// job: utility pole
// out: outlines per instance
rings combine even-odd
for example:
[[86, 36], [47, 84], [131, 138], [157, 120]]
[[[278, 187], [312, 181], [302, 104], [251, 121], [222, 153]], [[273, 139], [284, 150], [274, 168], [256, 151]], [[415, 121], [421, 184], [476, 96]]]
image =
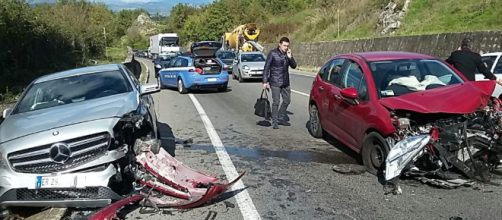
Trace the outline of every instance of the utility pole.
[[340, 10], [338, 6], [337, 8], [337, 38], [341, 37], [340, 36]]
[[105, 44], [105, 57], [108, 57], [107, 50], [107, 46], [106, 31], [106, 27], [103, 27], [104, 42]]

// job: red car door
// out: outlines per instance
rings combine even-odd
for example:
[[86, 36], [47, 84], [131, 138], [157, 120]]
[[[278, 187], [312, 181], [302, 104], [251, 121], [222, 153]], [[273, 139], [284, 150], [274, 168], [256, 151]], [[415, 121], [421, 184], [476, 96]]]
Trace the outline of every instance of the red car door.
[[327, 63], [321, 70], [321, 80], [319, 80], [317, 87], [318, 93], [320, 98], [319, 109], [321, 119], [321, 123], [323, 127], [327, 132], [336, 137], [338, 132], [336, 127], [332, 124], [330, 119], [331, 115], [330, 109], [330, 105], [332, 105], [333, 99], [333, 90], [337, 90], [336, 84], [334, 86], [333, 80], [336, 74], [340, 71], [345, 59], [334, 59]]
[[[367, 82], [363, 71], [360, 65], [356, 61], [348, 59], [343, 67], [339, 80], [334, 84], [339, 85], [331, 89], [332, 97], [328, 110], [330, 115], [329, 119], [331, 124], [335, 127], [338, 132], [337, 136], [339, 137], [342, 142], [358, 152], [360, 151], [360, 146], [366, 130], [369, 127], [368, 122], [368, 117], [371, 117], [371, 103], [369, 100], [369, 96]], [[352, 87], [357, 89], [358, 93], [357, 103], [355, 104], [341, 96], [341, 90]]]

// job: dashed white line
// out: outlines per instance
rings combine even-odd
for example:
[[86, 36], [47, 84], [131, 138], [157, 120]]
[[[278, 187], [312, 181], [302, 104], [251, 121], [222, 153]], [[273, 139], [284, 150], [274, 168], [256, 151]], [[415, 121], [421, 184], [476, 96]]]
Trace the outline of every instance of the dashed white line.
[[[193, 94], [188, 94], [191, 100], [198, 112], [206, 128], [208, 134], [215, 149], [215, 151], [226, 175], [228, 180], [230, 181], [238, 177], [238, 174], [235, 167], [228, 154], [212, 123], [203, 108], [199, 102]], [[235, 197], [244, 220], [260, 220], [261, 218], [251, 198], [248, 193], [241, 179], [232, 186], [233, 191], [239, 192], [235, 196]], [[240, 192], [237, 191], [243, 190]]]
[[291, 89], [292, 92], [305, 96], [310, 97], [310, 95], [306, 93], [301, 92], [296, 90]]

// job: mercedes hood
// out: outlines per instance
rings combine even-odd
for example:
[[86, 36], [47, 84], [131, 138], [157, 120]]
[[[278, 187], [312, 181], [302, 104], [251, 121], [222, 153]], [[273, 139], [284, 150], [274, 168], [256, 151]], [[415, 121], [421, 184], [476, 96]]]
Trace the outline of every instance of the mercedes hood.
[[15, 139], [28, 135], [52, 129], [80, 123], [101, 119], [115, 117], [120, 117], [128, 113], [137, 109], [139, 101], [134, 91], [129, 93], [119, 94], [101, 98], [75, 103], [22, 113], [9, 115], [0, 126], [0, 143], [6, 142]]

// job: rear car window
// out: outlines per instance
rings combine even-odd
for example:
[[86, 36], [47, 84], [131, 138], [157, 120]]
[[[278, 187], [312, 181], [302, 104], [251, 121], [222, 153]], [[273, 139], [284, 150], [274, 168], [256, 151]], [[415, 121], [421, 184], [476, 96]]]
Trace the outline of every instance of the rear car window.
[[30, 87], [20, 101], [17, 108], [15, 109], [14, 114], [26, 112], [74, 103], [81, 102], [104, 97], [128, 92], [132, 91], [132, 87], [128, 82], [122, 72], [117, 70], [118, 71], [110, 71], [86, 74], [62, 78], [34, 84]]

